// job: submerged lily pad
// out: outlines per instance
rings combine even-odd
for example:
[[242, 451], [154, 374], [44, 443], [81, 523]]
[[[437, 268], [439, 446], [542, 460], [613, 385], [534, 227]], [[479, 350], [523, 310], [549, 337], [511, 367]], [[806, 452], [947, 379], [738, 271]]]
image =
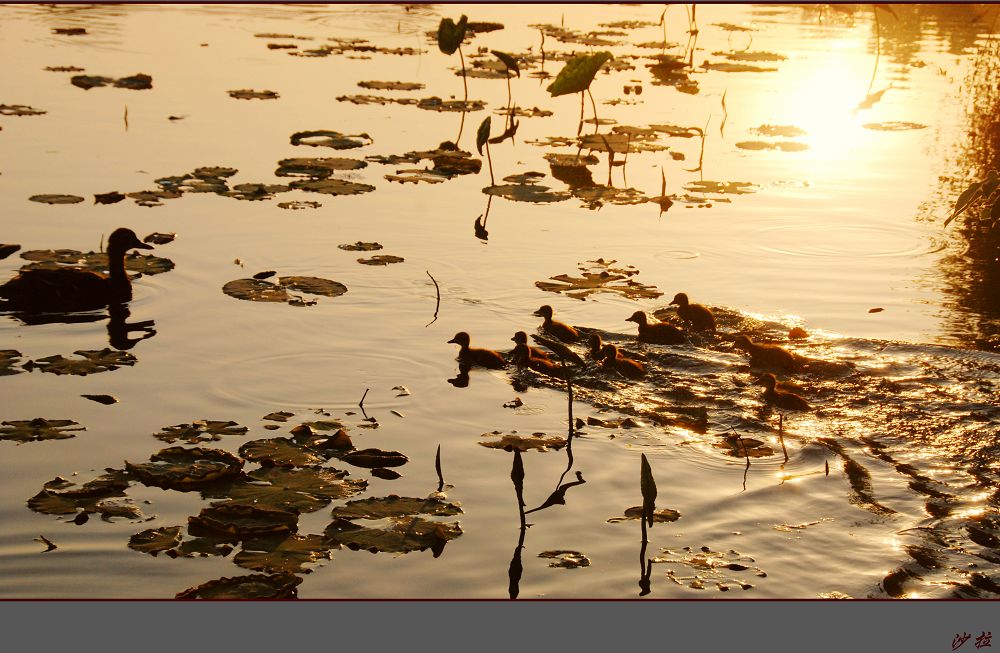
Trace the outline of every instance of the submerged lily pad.
[[390, 517], [423, 514], [437, 516], [451, 516], [464, 513], [459, 503], [447, 502], [443, 495], [435, 493], [424, 499], [392, 495], [382, 498], [371, 498], [346, 502], [345, 505], [334, 508], [332, 512], [333, 517], [345, 519], [365, 519], [374, 520]]
[[29, 200], [35, 202], [51, 204], [74, 204], [83, 202], [85, 198], [78, 196], [66, 194], [41, 194], [29, 197]]
[[43, 418], [36, 418], [31, 420], [11, 421], [0, 422], [0, 440], [6, 440], [18, 442], [25, 442], [74, 438], [76, 431], [85, 431], [86, 427], [80, 427], [77, 422], [70, 420], [47, 420]]
[[288, 534], [297, 530], [298, 513], [279, 509], [267, 508], [232, 502], [222, 502], [202, 509], [199, 515], [189, 517], [188, 530], [193, 535], [205, 535], [209, 536], [226, 535], [240, 538], [270, 536]]
[[[20, 257], [32, 262], [23, 266], [22, 270], [41, 268], [46, 269], [56, 269], [61, 266], [79, 267], [85, 269], [100, 272], [108, 272], [108, 258], [105, 252], [91, 252], [83, 253], [77, 250], [63, 249], [57, 250], [29, 250], [21, 253]], [[174, 269], [174, 264], [171, 260], [155, 256], [130, 253], [125, 256], [125, 269], [130, 272], [151, 275], [163, 273]]]
[[353, 550], [366, 550], [373, 552], [408, 553], [414, 551], [420, 551], [431, 548], [438, 556], [448, 541], [461, 535], [462, 531], [458, 522], [448, 523], [429, 520], [414, 516], [390, 517], [390, 524], [384, 529], [366, 528], [346, 519], [336, 519], [323, 531], [326, 537]]
[[196, 447], [188, 448], [177, 446], [164, 449], [150, 457], [150, 462], [146, 463], [133, 464], [126, 461], [125, 466], [127, 471], [145, 485], [171, 489], [184, 490], [195, 489], [208, 484], [237, 477], [241, 472], [244, 462], [232, 454], [221, 450]]
[[336, 297], [347, 292], [346, 286], [335, 281], [314, 277], [296, 276], [282, 277], [275, 283], [259, 279], [242, 279], [231, 281], [225, 284], [222, 289], [224, 293], [237, 299], [261, 302], [279, 302], [302, 305], [310, 305], [316, 302], [305, 302], [289, 294], [288, 289], [305, 293], [330, 297]]
[[373, 140], [369, 135], [364, 133], [356, 135], [345, 135], [335, 131], [323, 130], [315, 130], [311, 131], [303, 131], [294, 133], [290, 138], [291, 145], [305, 145], [315, 147], [328, 147], [339, 150], [357, 148], [372, 144]]
[[551, 277], [549, 281], [539, 281], [534, 284], [543, 291], [560, 293], [581, 300], [594, 293], [603, 292], [617, 293], [629, 299], [651, 299], [663, 295], [655, 286], [648, 286], [637, 282], [630, 278], [640, 273], [634, 266], [612, 267], [617, 261], [613, 260], [607, 261], [602, 258], [594, 261], [588, 261], [578, 265], [583, 276], [575, 277], [564, 274]]
[[297, 597], [297, 585], [301, 583], [302, 579], [290, 573], [271, 575], [259, 574], [237, 577], [217, 579], [183, 591], [177, 594], [176, 599], [288, 599]]
[[405, 258], [392, 255], [376, 255], [369, 258], [361, 258], [357, 259], [358, 263], [374, 266], [385, 266], [391, 264], [404, 262]]
[[154, 434], [155, 437], [168, 443], [180, 441], [190, 444], [219, 440], [226, 435], [241, 435], [247, 432], [248, 428], [233, 421], [197, 420], [189, 424], [181, 424], [163, 427], [159, 433]]
[[145, 530], [130, 537], [128, 547], [136, 551], [150, 554], [154, 556], [161, 552], [175, 548], [182, 541], [181, 526], [171, 526]]
[[301, 513], [313, 512], [326, 506], [333, 500], [354, 496], [366, 489], [367, 480], [344, 480], [348, 472], [326, 468], [309, 468], [293, 469], [281, 467], [262, 467], [220, 492], [213, 492], [213, 496], [223, 495], [233, 503], [252, 505], [258, 507]]
[[278, 99], [279, 95], [278, 93], [270, 90], [263, 90], [259, 91], [250, 89], [229, 90], [227, 92], [229, 96], [236, 99]]
[[312, 158], [300, 157], [280, 160], [275, 175], [281, 177], [297, 176], [318, 179], [325, 179], [331, 176], [334, 172], [341, 171], [355, 170], [365, 168], [368, 164], [363, 160], [347, 158]]
[[80, 350], [72, 352], [82, 358], [77, 359], [66, 358], [60, 355], [54, 355], [33, 360], [25, 365], [26, 369], [32, 370], [37, 367], [45, 372], [61, 375], [67, 374], [80, 376], [114, 370], [121, 366], [134, 366], [138, 359], [130, 353], [106, 348], [102, 350]]
[[480, 437], [491, 439], [478, 442], [481, 446], [509, 451], [517, 450], [523, 452], [534, 450], [542, 452], [553, 450], [559, 450], [567, 444], [567, 439], [560, 436], [549, 436], [544, 433], [534, 433], [530, 435], [504, 434], [495, 432], [484, 434]]
[[21, 356], [20, 352], [13, 350], [0, 350], [0, 376], [3, 376], [17, 374], [22, 372], [22, 370], [13, 368], [20, 360]]
[[301, 443], [288, 438], [258, 439], [240, 446], [239, 453], [245, 459], [267, 465], [302, 467], [322, 464], [327, 458], [311, 450]]
[[302, 535], [294, 534], [287, 537], [246, 540], [243, 544], [243, 549], [233, 558], [233, 562], [241, 567], [257, 571], [293, 573], [307, 573], [311, 571], [302, 566], [323, 559], [329, 559], [332, 545], [326, 537], [318, 535]]
[[549, 563], [549, 567], [570, 569], [590, 566], [591, 562], [587, 556], [577, 551], [569, 550], [552, 550], [539, 553], [537, 557], [553, 559], [554, 561]]
[[0, 115], [13, 116], [21, 116], [42, 115], [48, 112], [47, 111], [34, 108], [27, 105], [12, 105], [0, 104]]
[[[634, 506], [625, 510], [624, 516], [609, 518], [606, 523], [617, 523], [629, 520], [639, 520], [643, 519], [644, 513], [642, 506]], [[665, 523], [675, 521], [681, 516], [678, 511], [667, 508], [653, 510], [653, 523]]]
[[337, 248], [348, 251], [375, 251], [383, 249], [382, 245], [376, 242], [366, 242], [358, 241], [352, 244], [339, 244]]

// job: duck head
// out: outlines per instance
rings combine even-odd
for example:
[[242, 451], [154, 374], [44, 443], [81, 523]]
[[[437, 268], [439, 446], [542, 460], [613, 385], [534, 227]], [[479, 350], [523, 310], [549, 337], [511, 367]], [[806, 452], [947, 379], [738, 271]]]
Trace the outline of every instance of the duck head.
[[513, 341], [517, 344], [521, 345], [522, 344], [527, 345], [527, 334], [523, 331], [517, 331], [511, 339]]
[[139, 239], [133, 230], [122, 227], [117, 229], [109, 236], [107, 249], [110, 257], [112, 252], [119, 252], [123, 254], [131, 249], [153, 249], [153, 246], [143, 242]]
[[446, 342], [458, 344], [463, 347], [468, 347], [470, 342], [470, 335], [466, 332], [458, 332], [452, 339]]
[[769, 390], [774, 390], [777, 384], [777, 380], [773, 373], [764, 373], [758, 380], [758, 384], [765, 386]]
[[592, 333], [588, 340], [589, 347], [591, 352], [595, 355], [602, 353], [602, 345], [603, 347], [602, 339], [600, 335], [596, 333]]
[[647, 325], [647, 317], [645, 313], [641, 311], [636, 311], [634, 314], [625, 320], [635, 322], [640, 325]]
[[615, 345], [611, 344], [605, 344], [601, 349], [601, 359], [606, 359], [610, 358], [614, 359], [619, 357], [619, 353], [618, 349]]
[[540, 316], [548, 320], [552, 319], [553, 311], [551, 306], [547, 305], [543, 305], [533, 313], [533, 315]]
[[669, 305], [685, 306], [689, 305], [689, 299], [686, 293], [681, 292], [676, 294], [672, 300]]
[[737, 348], [745, 349], [749, 349], [753, 343], [748, 336], [742, 334], [737, 336], [733, 340], [733, 346]]

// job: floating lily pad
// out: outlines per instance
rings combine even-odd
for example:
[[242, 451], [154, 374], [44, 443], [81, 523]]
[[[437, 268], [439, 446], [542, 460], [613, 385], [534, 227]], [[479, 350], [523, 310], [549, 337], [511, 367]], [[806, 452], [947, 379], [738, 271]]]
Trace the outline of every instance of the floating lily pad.
[[387, 180], [402, 183], [419, 183], [421, 182], [433, 184], [443, 183], [448, 180], [448, 177], [427, 169], [415, 169], [411, 170], [398, 170], [396, 174], [388, 174], [383, 177]]
[[364, 168], [369, 164], [362, 160], [347, 158], [311, 158], [301, 157], [284, 159], [278, 162], [278, 168], [274, 175], [281, 177], [297, 176], [318, 179], [325, 179], [331, 176], [334, 172], [341, 171], [355, 170]]
[[278, 207], [284, 209], [296, 210], [309, 209], [316, 209], [322, 206], [319, 202], [311, 201], [291, 201], [289, 202], [282, 202], [278, 203]]
[[229, 499], [229, 503], [236, 503], [271, 509], [302, 513], [312, 512], [323, 508], [333, 500], [355, 496], [367, 488], [367, 480], [343, 480], [348, 472], [326, 468], [312, 468], [292, 469], [280, 467], [264, 467], [248, 474], [244, 479], [210, 495], [217, 497], [221, 495]]
[[301, 583], [302, 579], [292, 574], [285, 573], [272, 575], [258, 574], [214, 580], [178, 593], [175, 599], [288, 599], [297, 597], [297, 585]]
[[294, 181], [289, 184], [290, 188], [336, 196], [347, 195], [355, 195], [374, 191], [375, 187], [371, 185], [338, 179], [325, 179], [321, 180], [306, 180]]
[[289, 190], [290, 186], [279, 184], [244, 183], [233, 186], [231, 190], [220, 192], [219, 194], [239, 200], [254, 201], [260, 201], [274, 198], [274, 193], [281, 193]]
[[77, 422], [70, 420], [47, 420], [43, 418], [36, 418], [31, 420], [15, 421], [6, 421], [0, 422], [0, 440], [5, 440], [19, 442], [26, 442], [48, 440], [67, 439], [75, 437], [75, 431], [85, 431], [86, 427], [80, 427]]
[[78, 487], [60, 490], [45, 488], [27, 501], [27, 506], [35, 512], [54, 515], [73, 514], [81, 510], [94, 512], [98, 503], [105, 499], [124, 496], [129, 483], [121, 470], [109, 470], [107, 473]]
[[290, 138], [291, 145], [304, 145], [316, 147], [328, 147], [339, 150], [357, 148], [373, 144], [373, 139], [367, 134], [345, 135], [335, 131], [322, 130], [296, 132]]
[[765, 124], [749, 130], [762, 136], [781, 137], [786, 137], [791, 138], [805, 135], [807, 131], [795, 126]]
[[94, 511], [100, 514], [102, 521], [111, 522], [113, 518], [124, 518], [134, 520], [142, 519], [144, 515], [139, 507], [129, 502], [130, 500], [127, 499], [123, 501], [101, 501], [95, 507]]
[[225, 435], [241, 435], [247, 432], [248, 428], [233, 421], [198, 420], [188, 424], [181, 424], [163, 427], [159, 433], [153, 436], [168, 443], [180, 441], [185, 443], [192, 444], [219, 440]]
[[424, 498], [401, 497], [393, 494], [383, 498], [371, 498], [346, 502], [345, 505], [334, 508], [332, 514], [334, 518], [351, 519], [365, 519], [374, 520], [391, 517], [422, 514], [436, 516], [452, 516], [463, 513], [460, 503], [447, 502], [443, 495], [436, 493]]
[[293, 417], [295, 414], [287, 411], [276, 411], [262, 417], [263, 420], [268, 420], [280, 422], [287, 422], [289, 418]]
[[762, 141], [744, 141], [736, 143], [736, 147], [741, 149], [758, 151], [763, 150], [778, 150], [788, 152], [797, 152], [809, 150], [809, 145], [791, 141], [766, 142]]
[[347, 288], [340, 283], [322, 278], [298, 276], [279, 277], [278, 284], [258, 279], [240, 279], [229, 282], [223, 286], [223, 292], [232, 297], [242, 300], [264, 302], [281, 302], [293, 304], [310, 305], [288, 294], [289, 289], [305, 293], [333, 297], [341, 295], [347, 292]]
[[655, 563], [664, 563], [688, 568], [689, 574], [681, 575], [672, 568], [667, 571], [667, 578], [679, 585], [686, 585], [693, 589], [701, 590], [706, 589], [706, 581], [713, 584], [720, 591], [727, 591], [737, 587], [744, 590], [752, 589], [753, 585], [745, 580], [731, 575], [726, 572], [751, 572], [755, 577], [763, 578], [768, 575], [754, 564], [754, 559], [733, 550], [727, 552], [715, 551], [706, 546], [696, 549], [688, 547], [678, 550], [663, 549], [661, 554], [651, 560]]
[[591, 562], [587, 556], [577, 551], [569, 550], [552, 550], [539, 553], [537, 557], [544, 558], [554, 559], [554, 562], [549, 563], [549, 567], [570, 569], [590, 566]]
[[17, 374], [22, 372], [22, 370], [13, 368], [20, 360], [21, 356], [20, 352], [13, 350], [0, 350], [0, 376], [12, 375]]
[[176, 233], [164, 233], [154, 232], [142, 238], [144, 243], [152, 243], [156, 245], [163, 245], [172, 242], [176, 237]]
[[248, 540], [243, 543], [243, 549], [233, 558], [233, 562], [242, 568], [273, 573], [307, 573], [311, 570], [304, 569], [303, 565], [330, 557], [331, 544], [326, 537], [318, 535], [301, 535], [295, 534], [284, 538], [273, 538]]
[[188, 530], [193, 535], [205, 536], [227, 535], [239, 538], [272, 536], [288, 534], [297, 530], [298, 513], [279, 509], [267, 508], [232, 502], [222, 502], [202, 509], [199, 515], [189, 517]]
[[684, 189], [693, 192], [742, 195], [756, 192], [756, 186], [750, 182], [725, 182], [701, 180], [688, 183], [684, 185]]
[[706, 61], [702, 64], [702, 69], [730, 73], [752, 73], [775, 72], [779, 69], [772, 67], [768, 67], [756, 66], [748, 64], [722, 62], [714, 63]]
[[85, 90], [89, 90], [90, 88], [106, 86], [115, 82], [114, 78], [102, 76], [77, 75], [72, 77], [70, 81], [72, 85], [76, 86]]
[[175, 548], [182, 541], [181, 526], [171, 526], [145, 530], [130, 537], [128, 547], [136, 551], [150, 554], [154, 556], [161, 552]]
[[405, 258], [392, 255], [376, 255], [369, 258], [361, 258], [357, 259], [358, 263], [374, 266], [385, 266], [391, 264], [404, 262]]
[[425, 88], [425, 85], [421, 83], [393, 81], [362, 81], [357, 83], [359, 87], [372, 90], [399, 90], [404, 91], [419, 90]]
[[74, 204], [83, 202], [85, 198], [78, 196], [66, 194], [41, 194], [29, 197], [29, 200], [34, 202], [52, 204]]
[[382, 245], [376, 242], [366, 242], [358, 241], [352, 244], [342, 244], [338, 245], [338, 248], [348, 251], [375, 251], [383, 249]]
[[43, 69], [46, 71], [59, 72], [82, 72], [86, 69], [75, 66], [47, 66]]
[[440, 112], [473, 112], [482, 110], [486, 108], [485, 102], [477, 100], [443, 100], [435, 96], [433, 97], [420, 99], [416, 106], [421, 109]]
[[736, 52], [713, 52], [712, 56], [720, 56], [732, 61], [757, 62], [778, 62], [786, 60], [786, 56], [775, 53], [763, 51], [738, 51]]
[[900, 121], [889, 121], [878, 123], [867, 123], [862, 126], [867, 129], [882, 131], [902, 131], [911, 130], [924, 129], [928, 126], [919, 123]]
[[[634, 506], [625, 510], [624, 516], [609, 518], [606, 523], [617, 523], [629, 520], [642, 520], [643, 514], [643, 506]], [[654, 510], [653, 515], [653, 523], [665, 523], [675, 521], [681, 516], [678, 511], [667, 508]]]
[[408, 462], [408, 457], [401, 453], [396, 451], [385, 451], [373, 448], [361, 450], [356, 450], [341, 456], [342, 460], [350, 464], [360, 467], [370, 468], [383, 467], [395, 467], [403, 465]]
[[632, 266], [612, 267], [617, 261], [613, 260], [607, 261], [602, 258], [595, 261], [588, 261], [580, 264], [581, 278], [563, 274], [551, 277], [549, 281], [539, 281], [534, 284], [543, 291], [562, 293], [577, 299], [584, 299], [593, 293], [602, 292], [618, 293], [627, 298], [634, 299], [651, 299], [663, 295], [655, 287], [638, 283], [631, 278], [640, 272]]
[[12, 105], [0, 104], [0, 115], [13, 116], [21, 116], [42, 115], [48, 112], [47, 111], [34, 108], [27, 105]]
[[[83, 253], [77, 250], [59, 249], [57, 250], [29, 250], [21, 253], [19, 257], [32, 262], [23, 266], [22, 270], [41, 268], [46, 269], [56, 269], [61, 266], [78, 267], [98, 272], [108, 272], [108, 258], [105, 252], [91, 252]], [[163, 273], [174, 269], [174, 264], [171, 260], [155, 256], [130, 253], [125, 256], [125, 269], [130, 272], [151, 275]]]
[[247, 460], [268, 465], [299, 467], [318, 465], [324, 463], [327, 458], [311, 450], [299, 442], [288, 438], [259, 439], [245, 444], [239, 449], [240, 455]]
[[240, 475], [244, 462], [232, 454], [221, 450], [196, 447], [187, 448], [177, 446], [164, 449], [150, 457], [150, 462], [134, 464], [125, 461], [126, 470], [145, 485], [169, 489], [186, 490], [195, 489], [219, 481], [232, 479]]
[[347, 292], [347, 287], [337, 282], [321, 278], [305, 276], [289, 276], [279, 278], [279, 284], [293, 290], [301, 292], [329, 297], [335, 297], [343, 294]]
[[80, 27], [72, 27], [68, 28], [52, 28], [52, 33], [60, 35], [83, 35], [87, 34], [87, 29]]
[[279, 99], [279, 93], [269, 90], [263, 90], [259, 91], [250, 89], [240, 89], [238, 90], [231, 90], [227, 91], [229, 96], [236, 99], [244, 99], [248, 100], [253, 99]]
[[652, 200], [637, 189], [598, 185], [594, 184], [573, 189], [572, 194], [581, 200], [586, 207], [592, 210], [601, 208], [606, 203], [617, 205], [636, 205], [645, 203]]
[[103, 405], [111, 405], [118, 403], [118, 399], [113, 396], [105, 394], [82, 394], [81, 397], [82, 397]]
[[372, 476], [385, 480], [394, 480], [402, 477], [402, 475], [395, 471], [379, 467], [370, 470]]
[[447, 542], [461, 535], [462, 531], [458, 522], [448, 523], [429, 520], [414, 516], [390, 518], [390, 525], [383, 529], [361, 527], [348, 519], [336, 519], [323, 531], [326, 537], [353, 550], [367, 550], [373, 553], [383, 552], [398, 553], [406, 553], [431, 548], [438, 556]]
[[79, 350], [72, 353], [82, 358], [76, 359], [66, 358], [60, 355], [54, 355], [33, 360], [26, 364], [25, 368], [31, 370], [37, 368], [44, 372], [60, 375], [66, 374], [83, 376], [89, 374], [115, 370], [122, 366], [134, 366], [138, 359], [130, 353], [106, 348], [102, 350]]
[[535, 203], [544, 203], [564, 201], [571, 197], [570, 193], [563, 191], [553, 191], [549, 187], [538, 184], [537, 179], [545, 176], [540, 173], [528, 173], [528, 175], [515, 175], [506, 177], [503, 181], [511, 181], [515, 183], [504, 185], [494, 185], [483, 189], [483, 193], [490, 195], [504, 197], [510, 200]]
[[117, 79], [113, 85], [118, 88], [124, 88], [134, 90], [144, 90], [152, 88], [152, 76], [140, 73], [135, 75]]
[[479, 444], [485, 447], [510, 451], [517, 450], [523, 452], [534, 450], [542, 452], [553, 450], [559, 450], [567, 444], [567, 439], [560, 436], [550, 436], [543, 433], [534, 433], [530, 435], [504, 434], [495, 432], [483, 434], [481, 437], [490, 439], [485, 441], [480, 441]]

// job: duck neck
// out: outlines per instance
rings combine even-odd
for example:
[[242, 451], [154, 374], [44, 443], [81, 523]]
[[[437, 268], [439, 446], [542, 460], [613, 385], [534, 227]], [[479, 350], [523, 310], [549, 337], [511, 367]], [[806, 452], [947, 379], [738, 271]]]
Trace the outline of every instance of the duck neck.
[[125, 269], [125, 260], [126, 251], [115, 248], [109, 248], [107, 253], [108, 259], [109, 281], [114, 298], [120, 301], [126, 301], [131, 300], [132, 296], [131, 284]]

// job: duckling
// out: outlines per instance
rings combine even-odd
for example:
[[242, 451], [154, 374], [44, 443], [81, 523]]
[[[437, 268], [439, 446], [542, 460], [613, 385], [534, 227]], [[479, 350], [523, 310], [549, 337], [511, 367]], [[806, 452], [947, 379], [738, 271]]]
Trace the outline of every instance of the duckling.
[[778, 382], [774, 374], [766, 373], [760, 377], [760, 383], [765, 386], [764, 399], [769, 403], [777, 407], [789, 410], [802, 411], [809, 411], [811, 408], [807, 401], [800, 396], [791, 392], [780, 390], [776, 388]]
[[776, 345], [754, 343], [745, 335], [740, 334], [734, 338], [734, 347], [743, 349], [749, 353], [751, 365], [791, 371], [796, 371], [800, 367], [792, 354], [786, 350]]
[[567, 324], [552, 319], [553, 311], [552, 307], [548, 305], [544, 305], [532, 314], [545, 318], [541, 328], [551, 335], [564, 342], [577, 342], [581, 337], [580, 333], [573, 327]]
[[637, 361], [622, 356], [616, 345], [607, 344], [602, 347], [603, 366], [606, 369], [613, 369], [623, 376], [630, 379], [640, 379], [646, 376], [647, 371], [644, 365]]
[[[539, 348], [527, 345], [527, 334], [523, 331], [517, 331], [511, 339], [518, 345], [526, 345], [531, 357], [546, 360], [551, 360], [551, 359], [547, 352]], [[517, 349], [515, 346], [515, 350], [511, 352], [512, 356]]]
[[142, 242], [131, 229], [122, 227], [115, 230], [109, 237], [107, 252], [109, 271], [107, 275], [89, 270], [71, 267], [52, 269], [30, 269], [22, 271], [0, 287], [0, 297], [6, 299], [0, 308], [34, 312], [71, 312], [98, 309], [112, 304], [128, 302], [132, 299], [132, 289], [124, 264], [125, 255], [129, 249], [152, 249], [151, 245]]
[[531, 352], [536, 348], [530, 347], [526, 344], [526, 338], [522, 341], [517, 340], [519, 335], [524, 335], [523, 332], [518, 332], [512, 339], [517, 343], [511, 353], [511, 359], [519, 369], [528, 368], [540, 373], [557, 378], [565, 378], [565, 369], [548, 358], [541, 358], [535, 357]]
[[461, 348], [458, 357], [460, 363], [466, 363], [470, 365], [483, 367], [491, 369], [498, 369], [506, 367], [507, 363], [504, 359], [502, 355], [495, 351], [486, 349], [470, 348], [470, 335], [466, 332], [459, 332], [447, 343], [452, 343], [459, 344]]
[[694, 329], [702, 331], [716, 331], [716, 325], [715, 318], [709, 309], [700, 304], [690, 304], [689, 299], [686, 293], [681, 292], [676, 294], [670, 304], [678, 306], [677, 312], [681, 319], [692, 326]]
[[656, 323], [649, 323], [646, 314], [641, 311], [636, 311], [633, 315], [625, 320], [638, 323], [638, 340], [642, 342], [661, 344], [682, 344], [687, 342], [683, 332], [672, 325], [660, 322]]
[[589, 349], [588, 354], [589, 358], [599, 362], [603, 357], [603, 342], [599, 333], [591, 333], [588, 340]]

